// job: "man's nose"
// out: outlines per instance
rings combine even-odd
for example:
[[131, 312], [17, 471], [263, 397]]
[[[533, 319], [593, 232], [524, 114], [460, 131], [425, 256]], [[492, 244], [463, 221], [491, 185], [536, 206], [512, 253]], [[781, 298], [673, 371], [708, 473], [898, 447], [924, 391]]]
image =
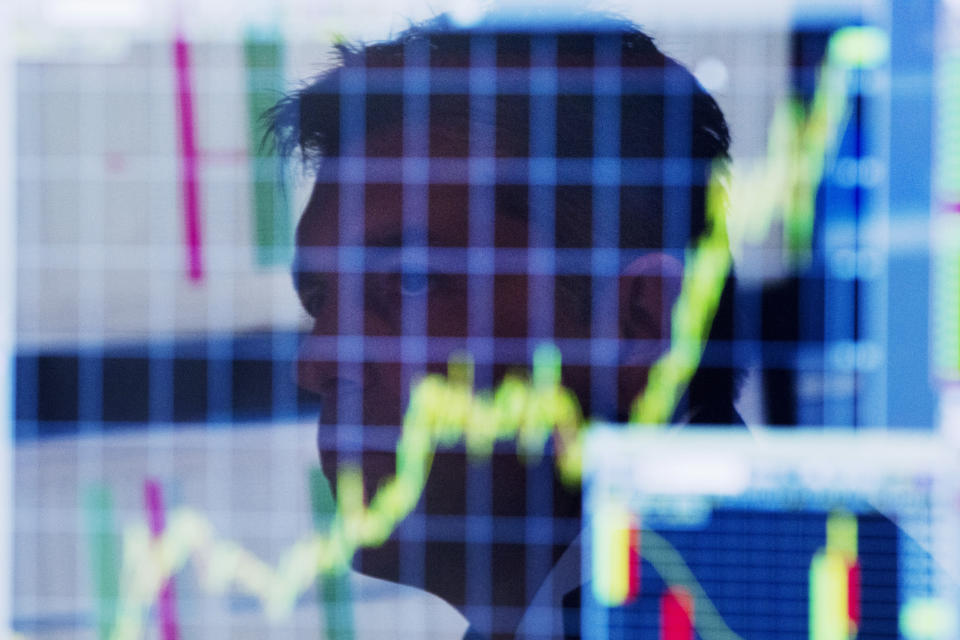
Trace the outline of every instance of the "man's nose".
[[373, 301], [365, 298], [365, 276], [361, 273], [325, 273], [321, 274], [307, 274], [301, 278], [300, 296], [304, 307], [313, 320], [310, 332], [301, 338], [295, 369], [295, 377], [299, 387], [307, 391], [324, 395], [335, 393], [336, 381], [345, 375], [339, 364], [344, 347], [354, 354], [346, 359], [362, 366], [355, 353], [359, 345], [362, 353], [363, 337], [367, 335], [383, 336], [391, 335], [380, 315], [369, 308]]
[[330, 388], [336, 381], [338, 370], [336, 359], [336, 335], [327, 335], [317, 332], [315, 322], [313, 331], [309, 334], [302, 337], [298, 348], [294, 374], [297, 385], [303, 390], [320, 395], [328, 394], [336, 390]]
[[312, 324], [310, 331], [301, 337], [294, 369], [294, 376], [300, 388], [306, 391], [319, 394], [330, 393], [328, 387], [337, 377], [337, 339], [341, 306], [338, 274], [329, 272], [321, 273], [305, 271], [297, 274], [296, 281], [297, 291], [303, 308], [311, 318]]

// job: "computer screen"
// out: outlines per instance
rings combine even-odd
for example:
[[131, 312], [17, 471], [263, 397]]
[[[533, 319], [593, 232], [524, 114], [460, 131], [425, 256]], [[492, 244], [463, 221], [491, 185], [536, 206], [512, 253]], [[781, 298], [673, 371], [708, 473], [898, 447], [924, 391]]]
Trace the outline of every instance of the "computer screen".
[[20, 640], [64, 638], [567, 638], [951, 638], [957, 633], [957, 458], [960, 331], [956, 102], [960, 14], [954, 2], [875, 0], [642, 4], [357, 2], [337, 7], [294, 0], [230, 4], [45, 0], [11, 10], [9, 46], [0, 55], [11, 104], [0, 111], [11, 141], [2, 184], [10, 183], [9, 304], [9, 383], [0, 470], [12, 500], [0, 516], [10, 593], [0, 590], [0, 630]]
[[609, 428], [592, 433], [585, 460], [585, 513], [590, 513], [584, 567], [593, 577], [590, 590], [584, 590], [585, 637], [738, 638], [898, 638], [947, 637], [956, 632], [956, 508], [956, 470], [949, 447], [918, 434], [790, 431], [756, 436], [692, 429], [657, 434]]

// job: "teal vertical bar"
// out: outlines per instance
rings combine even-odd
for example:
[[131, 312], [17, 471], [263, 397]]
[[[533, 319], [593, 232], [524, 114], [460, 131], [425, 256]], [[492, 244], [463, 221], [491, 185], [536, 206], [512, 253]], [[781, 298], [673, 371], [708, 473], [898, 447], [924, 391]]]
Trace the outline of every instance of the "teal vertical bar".
[[941, 201], [951, 207], [953, 213], [959, 212], [956, 205], [960, 205], [960, 50], [954, 50], [944, 55], [939, 82], [939, 119], [937, 136], [939, 172], [938, 189]]
[[283, 67], [284, 53], [283, 44], [278, 35], [267, 35], [251, 32], [244, 38], [244, 55], [247, 83], [248, 128], [251, 172], [253, 224], [255, 233], [256, 264], [263, 266], [289, 263], [292, 253], [292, 226], [291, 215], [282, 185], [282, 164], [272, 147], [264, 143], [266, 130], [263, 115], [283, 94], [284, 71]]
[[[960, 278], [956, 278], [952, 283], [954, 287], [953, 295], [955, 304], [950, 316], [951, 324], [950, 329], [951, 333], [948, 339], [943, 342], [953, 347], [952, 352], [953, 357], [950, 363], [950, 370], [951, 378], [955, 380], [960, 377], [960, 349], [956, 348], [960, 346], [960, 303], [960, 284]], [[955, 265], [957, 274], [960, 274], [960, 264]], [[960, 261], [960, 256], [955, 256], [956, 260]]]
[[[325, 625], [325, 639], [330, 640], [352, 640], [354, 636], [353, 613], [348, 570], [344, 569], [341, 573], [334, 575], [322, 575], [318, 578], [317, 591], [320, 604], [324, 611]], [[315, 468], [310, 471], [310, 483], [311, 503], [315, 527], [318, 532], [325, 532], [329, 529], [336, 510], [336, 505], [328, 483], [321, 469]]]
[[88, 537], [91, 570], [97, 601], [96, 621], [99, 640], [108, 640], [112, 633], [115, 621], [119, 588], [119, 569], [120, 547], [119, 538], [114, 529], [113, 504], [109, 490], [105, 486], [96, 485], [87, 490], [83, 500], [86, 532]]

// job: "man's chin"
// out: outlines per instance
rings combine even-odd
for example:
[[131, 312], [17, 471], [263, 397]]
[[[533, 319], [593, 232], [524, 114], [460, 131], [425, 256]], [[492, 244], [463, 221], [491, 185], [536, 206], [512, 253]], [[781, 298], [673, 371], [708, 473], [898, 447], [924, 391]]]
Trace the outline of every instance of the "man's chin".
[[395, 453], [382, 451], [365, 451], [361, 453], [342, 453], [335, 449], [325, 448], [320, 450], [321, 469], [329, 484], [331, 492], [336, 500], [338, 487], [338, 476], [344, 469], [360, 469], [363, 483], [363, 496], [364, 504], [368, 506], [383, 484], [396, 476], [396, 458]]
[[[399, 545], [396, 539], [391, 538], [379, 546], [358, 549], [354, 556], [352, 565], [354, 570], [366, 575], [395, 583], [401, 583], [400, 572], [401, 561], [399, 551]], [[410, 585], [421, 587], [423, 585]]]

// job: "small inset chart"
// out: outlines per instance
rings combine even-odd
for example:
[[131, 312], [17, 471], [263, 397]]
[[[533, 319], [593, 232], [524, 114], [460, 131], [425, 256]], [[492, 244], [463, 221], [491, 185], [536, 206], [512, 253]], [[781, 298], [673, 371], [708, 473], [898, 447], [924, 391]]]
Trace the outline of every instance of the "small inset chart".
[[956, 449], [930, 434], [875, 432], [729, 432], [694, 430], [646, 432], [608, 428], [590, 434], [585, 461], [585, 516], [590, 522], [584, 554], [583, 622], [584, 638], [658, 637], [664, 640], [804, 639], [901, 638], [912, 640], [957, 637], [957, 613], [960, 609], [960, 488]]

